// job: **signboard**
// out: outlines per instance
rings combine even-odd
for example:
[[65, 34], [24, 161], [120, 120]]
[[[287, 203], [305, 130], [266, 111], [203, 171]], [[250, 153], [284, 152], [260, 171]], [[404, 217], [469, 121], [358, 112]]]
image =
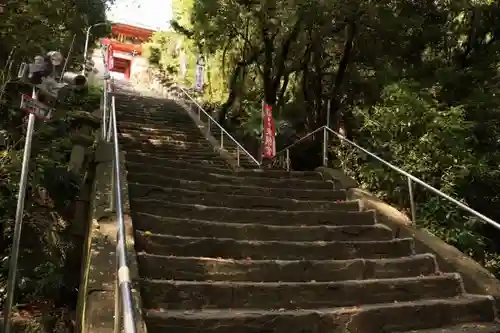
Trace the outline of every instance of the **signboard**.
[[203, 89], [204, 83], [204, 62], [203, 58], [199, 57], [197, 61], [196, 68], [195, 86], [195, 90], [200, 91], [204, 90]]
[[272, 115], [272, 107], [269, 105], [264, 103], [263, 108], [263, 133], [262, 137], [263, 143], [262, 141], [263, 146], [262, 157], [271, 159], [275, 157], [276, 152], [275, 131], [275, 126], [274, 121]]
[[20, 108], [25, 112], [34, 114], [38, 118], [42, 120], [48, 120], [52, 117], [54, 109], [49, 107], [46, 105], [38, 101], [27, 95], [23, 94], [21, 97], [21, 103]]
[[[120, 58], [128, 60], [132, 60], [133, 56], [135, 56], [135, 54], [131, 54], [126, 52], [118, 51], [117, 50], [113, 52], [113, 57]], [[137, 51], [132, 51], [135, 52]]]

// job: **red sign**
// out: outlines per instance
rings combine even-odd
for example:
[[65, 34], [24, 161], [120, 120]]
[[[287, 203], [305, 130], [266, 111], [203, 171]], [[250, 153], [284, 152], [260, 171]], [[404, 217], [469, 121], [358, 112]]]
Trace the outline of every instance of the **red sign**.
[[276, 153], [275, 136], [275, 126], [274, 121], [272, 115], [272, 107], [264, 103], [263, 116], [263, 133], [262, 137], [263, 143], [263, 150], [262, 154], [263, 158], [274, 158]]
[[107, 51], [107, 58], [108, 70], [111, 71], [113, 69], [114, 65], [114, 60], [113, 49], [112, 45], [109, 45]]

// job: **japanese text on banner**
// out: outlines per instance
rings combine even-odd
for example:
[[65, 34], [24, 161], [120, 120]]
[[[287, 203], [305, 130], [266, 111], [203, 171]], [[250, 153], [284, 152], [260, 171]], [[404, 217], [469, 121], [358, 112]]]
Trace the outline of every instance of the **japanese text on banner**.
[[274, 121], [272, 115], [272, 107], [264, 103], [263, 118], [263, 133], [262, 137], [263, 143], [263, 149], [262, 156], [265, 158], [274, 158], [276, 152], [275, 141], [275, 128]]

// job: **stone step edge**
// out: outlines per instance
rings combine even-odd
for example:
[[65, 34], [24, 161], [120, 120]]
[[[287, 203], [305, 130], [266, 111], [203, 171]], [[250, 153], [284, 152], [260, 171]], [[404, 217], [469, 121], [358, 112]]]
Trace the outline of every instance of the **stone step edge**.
[[[311, 180], [295, 178], [265, 178], [261, 177], [241, 176], [226, 175], [222, 174], [210, 173], [194, 170], [183, 169], [190, 173], [197, 174], [201, 176], [212, 176], [215, 180], [220, 179], [234, 179], [251, 182], [254, 181], [266, 181], [273, 184], [281, 183], [285, 182], [302, 183], [306, 185], [312, 186], [317, 185], [323, 185], [327, 183], [331, 185], [333, 190], [333, 182], [330, 180]], [[164, 175], [160, 176], [154, 173], [144, 172], [138, 172], [134, 175], [143, 176], [154, 176], [164, 178]], [[169, 167], [163, 167], [169, 169], [174, 169]], [[126, 163], [131, 163], [130, 161]]]
[[[247, 212], [272, 213], [278, 215], [283, 215], [316, 214], [345, 214], [347, 219], [350, 214], [353, 218], [357, 215], [361, 216], [369, 214], [373, 216], [374, 224], [376, 223], [376, 211], [372, 209], [365, 209], [357, 211], [345, 211], [333, 210], [333, 209], [317, 211], [311, 210], [305, 210], [287, 211], [272, 209], [257, 209], [237, 208], [233, 208], [221, 206], [213, 206], [198, 204], [192, 204], [172, 202], [170, 201], [158, 199], [131, 199], [132, 202], [149, 204], [154, 203], [160, 206], [168, 207], [169, 206], [177, 206], [193, 208], [197, 209], [198, 211], [213, 210], [239, 211], [243, 214]], [[144, 213], [142, 210], [138, 212]]]
[[[313, 263], [343, 263], [366, 262], [375, 262], [383, 264], [403, 262], [412, 259], [418, 260], [421, 259], [434, 259], [437, 268], [437, 264], [435, 255], [431, 253], [426, 253], [416, 254], [409, 256], [394, 258], [364, 259], [366, 258], [344, 259], [318, 259], [298, 260], [268, 259], [258, 259], [250, 261], [246, 259], [234, 259], [222, 258], [204, 257], [165, 255], [164, 255], [142, 251], [137, 252], [137, 257], [149, 257], [173, 260], [188, 260], [210, 262], [217, 262], [241, 264], [249, 264], [247, 263], [261, 264], [276, 263], [282, 265], [297, 263], [305, 261]], [[436, 270], [436, 274], [441, 274], [441, 271]]]
[[[262, 196], [249, 195], [237, 194], [222, 194], [217, 195], [224, 200], [237, 199], [266, 199], [277, 200], [284, 203], [297, 204], [303, 203], [312, 204], [332, 204], [340, 206], [344, 205], [349, 204], [357, 203], [360, 207], [362, 201], [358, 199], [351, 200], [347, 199], [340, 202], [335, 202], [324, 200], [307, 200], [288, 198], [276, 198], [273, 196], [266, 196], [263, 192]], [[174, 192], [181, 192], [187, 194], [207, 195], [209, 196], [213, 195], [213, 192], [207, 191], [185, 189], [185, 188], [162, 187], [158, 186], [161, 188], [150, 191], [146, 194], [140, 198], [131, 198], [131, 200], [140, 200], [148, 198], [150, 192], [161, 192], [167, 194]], [[154, 200], [160, 200], [159, 198]], [[134, 186], [136, 185], [132, 183]]]
[[[179, 172], [184, 172], [202, 176], [210, 176], [216, 179], [237, 179], [250, 182], [253, 181], [268, 181], [274, 183], [291, 181], [296, 182], [302, 182], [309, 185], [313, 186], [317, 184], [331, 183], [333, 184], [331, 180], [317, 179], [318, 180], [295, 178], [275, 178], [271, 177], [269, 178], [256, 176], [254, 177], [248, 174], [240, 176], [236, 174], [222, 174], [214, 172], [205, 172], [197, 170], [193, 170], [182, 168], [176, 168], [164, 165], [159, 166], [155, 166], [166, 170], [170, 170], [174, 169]], [[127, 162], [127, 166], [129, 165], [139, 167], [146, 166], [147, 164], [135, 162]], [[136, 175], [148, 175], [152, 173], [146, 172], [137, 172]], [[210, 154], [218, 154], [213, 152]]]
[[394, 333], [500, 333], [500, 322], [478, 322], [461, 324], [449, 326], [438, 328], [425, 329], [419, 330], [414, 330]]
[[271, 282], [265, 281], [261, 282], [249, 281], [197, 281], [175, 280], [155, 279], [141, 278], [139, 282], [144, 282], [153, 284], [177, 286], [179, 287], [186, 286], [198, 286], [231, 287], [261, 286], [266, 287], [278, 287], [282, 286], [287, 287], [306, 287], [311, 285], [328, 287], [341, 286], [347, 287], [362, 284], [390, 283], [407, 282], [424, 282], [438, 280], [452, 280], [460, 284], [460, 295], [465, 294], [465, 289], [463, 285], [461, 276], [457, 273], [443, 273], [439, 274], [424, 276], [388, 278], [367, 279], [357, 280], [329, 281], [323, 281], [295, 282], [277, 281]]
[[216, 241], [229, 241], [242, 244], [251, 244], [255, 245], [259, 244], [294, 245], [298, 245], [306, 247], [309, 246], [325, 246], [329, 244], [374, 244], [372, 245], [381, 244], [394, 243], [409, 242], [413, 242], [413, 238], [397, 238], [389, 240], [352, 240], [346, 241], [342, 240], [328, 241], [286, 241], [282, 240], [278, 241], [272, 240], [241, 240], [230, 238], [199, 237], [183, 236], [154, 233], [137, 230], [135, 232], [141, 235], [145, 238], [149, 237], [166, 238], [183, 240], [188, 241], [205, 241], [209, 240]]
[[[251, 189], [256, 190], [260, 190], [263, 192], [270, 189], [262, 186], [256, 186], [224, 184], [215, 184], [207, 182], [181, 179], [168, 177], [164, 177], [162, 178], [167, 179], [170, 181], [174, 181], [180, 183], [190, 183], [193, 185], [199, 185], [212, 187], [227, 188]], [[336, 193], [347, 193], [344, 189], [335, 190], [323, 189], [292, 189], [274, 188], [270, 188], [277, 191], [281, 190], [306, 192], [311, 193], [318, 193], [322, 192], [326, 194]], [[155, 187], [160, 189], [164, 187], [156, 184], [148, 184], [132, 182], [127, 182], [136, 186], [140, 186]]]
[[134, 213], [136, 218], [140, 218], [142, 216], [159, 220], [159, 223], [168, 223], [167, 221], [161, 222], [163, 220], [176, 220], [174, 221], [212, 225], [238, 228], [252, 227], [256, 227], [279, 230], [289, 230], [300, 229], [305, 231], [310, 230], [315, 230], [317, 229], [322, 230], [326, 229], [331, 230], [343, 230], [351, 228], [363, 228], [370, 229], [379, 228], [391, 231], [389, 227], [383, 224], [376, 223], [372, 225], [278, 225], [258, 223], [234, 223], [221, 221], [205, 220], [186, 218], [169, 217], [159, 216], [144, 212]]
[[146, 317], [173, 318], [199, 320], [207, 319], [208, 320], [218, 319], [222, 320], [227, 319], [250, 318], [274, 316], [278, 316], [295, 317], [303, 315], [330, 315], [348, 313], [355, 314], [365, 311], [389, 310], [403, 307], [426, 306], [432, 306], [444, 303], [450, 306], [457, 306], [475, 302], [476, 301], [483, 301], [487, 300], [491, 302], [493, 307], [494, 298], [490, 296], [471, 294], [464, 294], [459, 297], [438, 299], [427, 299], [407, 302], [387, 303], [383, 303], [345, 307], [306, 309], [288, 310], [278, 311], [275, 309], [263, 310], [265, 309], [244, 309], [190, 310], [178, 310], [164, 309], [146, 310]]

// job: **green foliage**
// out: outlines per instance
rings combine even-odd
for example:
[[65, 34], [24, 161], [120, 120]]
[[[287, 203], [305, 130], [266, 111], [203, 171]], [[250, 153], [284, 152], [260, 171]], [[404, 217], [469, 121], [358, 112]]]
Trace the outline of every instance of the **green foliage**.
[[[74, 250], [73, 238], [70, 231], [75, 202], [78, 197], [83, 175], [77, 174], [68, 169], [68, 161], [74, 142], [74, 137], [87, 133], [90, 137], [96, 126], [96, 120], [84, 110], [94, 111], [100, 100], [100, 90], [90, 89], [85, 96], [73, 96], [69, 104], [58, 109], [54, 119], [44, 123], [37, 122], [33, 139], [21, 242], [17, 296], [18, 302], [37, 302], [41, 299], [59, 300], [70, 287], [64, 284], [65, 267], [68, 253]], [[0, 121], [0, 131], [4, 136], [4, 143], [0, 149], [0, 222], [0, 302], [4, 297], [8, 259], [10, 255], [23, 151], [25, 127], [25, 117], [21, 110], [3, 105]]]
[[[170, 40], [159, 43], [151, 54], [152, 62], [169, 69], [169, 82], [178, 82], [179, 61], [172, 52], [171, 40], [182, 41], [192, 69], [197, 53], [202, 53], [207, 61], [207, 88], [203, 97], [207, 105], [218, 113], [219, 120], [241, 137], [260, 135], [260, 107], [262, 99], [274, 106], [275, 118], [293, 124], [296, 133], [306, 133], [326, 123], [328, 100], [331, 105], [331, 123], [334, 128], [344, 127], [349, 138], [435, 187], [495, 219], [500, 221], [500, 140], [500, 78], [498, 67], [500, 60], [500, 7], [493, 1], [477, 1], [473, 3], [437, 1], [300, 1], [174, 1], [175, 33], [170, 33]], [[500, 262], [497, 258], [499, 232], [480, 223], [452, 205], [415, 185], [419, 224], [474, 257], [500, 276]], [[340, 167], [360, 181], [363, 186], [405, 211], [409, 208], [407, 180], [373, 160], [346, 146], [335, 144], [331, 150], [335, 166]], [[298, 146], [296, 166], [321, 150], [316, 141]], [[184, 83], [191, 84], [195, 73], [188, 73]], [[278, 140], [283, 146], [290, 142]]]

